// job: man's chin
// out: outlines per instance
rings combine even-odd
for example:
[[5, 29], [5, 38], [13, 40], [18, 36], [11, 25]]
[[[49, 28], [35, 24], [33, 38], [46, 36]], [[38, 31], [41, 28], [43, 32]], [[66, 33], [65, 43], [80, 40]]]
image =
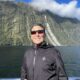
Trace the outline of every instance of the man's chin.
[[41, 41], [36, 41], [35, 44], [39, 44], [43, 42]]

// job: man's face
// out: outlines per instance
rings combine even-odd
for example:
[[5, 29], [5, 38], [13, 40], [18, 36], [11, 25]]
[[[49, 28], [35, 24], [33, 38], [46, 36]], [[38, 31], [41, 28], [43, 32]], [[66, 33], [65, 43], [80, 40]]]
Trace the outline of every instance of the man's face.
[[42, 27], [38, 26], [33, 26], [32, 30], [31, 31], [31, 39], [34, 44], [39, 44], [44, 41], [45, 33]]

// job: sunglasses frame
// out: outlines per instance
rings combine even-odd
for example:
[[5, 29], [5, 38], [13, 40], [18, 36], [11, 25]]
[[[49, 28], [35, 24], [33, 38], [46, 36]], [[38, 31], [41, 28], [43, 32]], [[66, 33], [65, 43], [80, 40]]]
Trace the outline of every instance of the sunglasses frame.
[[31, 35], [35, 35], [36, 33], [40, 34], [45, 33], [45, 30], [38, 30], [34, 31], [31, 31]]

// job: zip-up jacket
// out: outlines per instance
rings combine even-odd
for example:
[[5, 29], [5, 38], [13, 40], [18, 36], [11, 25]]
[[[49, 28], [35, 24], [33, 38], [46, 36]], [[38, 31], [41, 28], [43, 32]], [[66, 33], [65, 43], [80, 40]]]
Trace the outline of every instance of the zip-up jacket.
[[68, 80], [64, 67], [64, 65], [59, 51], [53, 46], [48, 45], [44, 44], [42, 44], [37, 47], [33, 47], [27, 50], [24, 56], [22, 68], [21, 66], [21, 80], [27, 79], [28, 80]]

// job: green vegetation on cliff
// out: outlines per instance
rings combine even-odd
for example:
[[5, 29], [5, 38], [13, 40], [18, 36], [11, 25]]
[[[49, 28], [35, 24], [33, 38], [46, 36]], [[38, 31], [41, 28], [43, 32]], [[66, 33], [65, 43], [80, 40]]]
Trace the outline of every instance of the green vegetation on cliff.
[[[48, 35], [50, 36], [47, 36], [47, 41], [48, 41], [54, 44], [54, 42], [57, 46], [59, 42], [60, 45], [79, 45], [80, 43], [80, 33], [79, 35], [80, 29], [80, 21], [76, 20], [78, 19], [63, 18], [53, 14], [51, 12], [47, 11], [42, 11], [44, 12], [37, 11], [37, 10], [32, 8], [29, 4], [20, 3], [4, 2], [0, 2], [0, 45], [31, 45], [30, 38], [30, 31], [29, 33], [30, 27], [33, 25], [31, 24], [37, 23], [41, 23], [46, 26], [47, 26], [48, 23], [48, 28], [51, 30], [48, 30]], [[56, 40], [53, 39], [56, 38]], [[53, 35], [50, 35], [51, 34]]]

